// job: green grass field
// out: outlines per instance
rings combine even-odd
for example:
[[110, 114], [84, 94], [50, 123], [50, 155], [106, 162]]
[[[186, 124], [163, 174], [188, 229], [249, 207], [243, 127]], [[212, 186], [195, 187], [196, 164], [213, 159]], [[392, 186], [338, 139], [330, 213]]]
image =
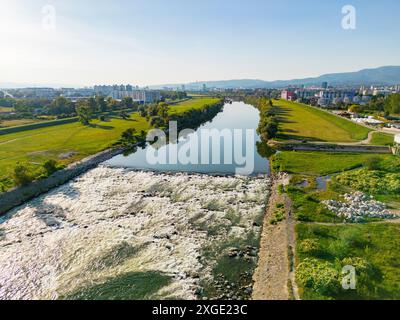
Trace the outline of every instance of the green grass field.
[[171, 106], [169, 110], [169, 114], [172, 115], [181, 114], [187, 112], [188, 110], [195, 109], [202, 109], [205, 105], [217, 103], [220, 99], [207, 97], [208, 98], [196, 98], [189, 100], [183, 102], [176, 105]]
[[390, 155], [377, 155], [353, 153], [334, 153], [312, 152], [305, 152], [285, 151], [275, 155], [272, 159], [272, 164], [274, 171], [284, 171], [289, 173], [298, 174], [314, 175], [315, 176], [325, 175], [337, 173], [361, 167], [366, 160], [372, 157], [375, 157], [386, 160], [394, 157]]
[[[373, 224], [328, 226], [305, 224], [300, 224], [296, 226], [297, 236], [297, 281], [300, 288], [300, 294], [303, 299], [335, 299], [339, 300], [354, 299], [400, 299], [400, 253], [397, 246], [400, 242], [400, 225], [387, 223], [371, 223]], [[355, 267], [357, 281], [355, 290], [344, 290], [342, 286], [342, 268], [347, 265], [351, 265]]]
[[280, 121], [280, 131], [278, 139], [289, 139], [315, 141], [334, 142], [351, 142], [360, 141], [366, 139], [370, 130], [367, 128], [354, 123], [348, 120], [329, 113], [325, 111], [302, 104], [292, 102], [283, 100], [274, 100], [273, 103], [278, 109]]
[[14, 120], [5, 120], [0, 122], [0, 128], [6, 128], [20, 126], [36, 123], [43, 122], [43, 120], [31, 119], [18, 119]]
[[[129, 128], [135, 128], [137, 131], [149, 129], [149, 125], [146, 120], [135, 113], [129, 119], [125, 120], [118, 118], [111, 118], [108, 122], [93, 121], [92, 126], [84, 126], [79, 123], [74, 123], [8, 134], [0, 136], [0, 181], [11, 178], [13, 170], [17, 162], [28, 162], [34, 164], [41, 164], [49, 159], [54, 159], [65, 165], [101, 151], [109, 147], [121, 137], [122, 132]], [[72, 152], [72, 156], [67, 159], [60, 160], [60, 155]]]
[[[129, 119], [125, 120], [118, 117], [111, 117], [105, 123], [95, 119], [90, 126], [84, 126], [77, 122], [27, 130], [19, 132], [0, 135], [0, 192], [3, 185], [6, 190], [14, 185], [12, 178], [15, 165], [19, 162], [26, 162], [34, 166], [40, 166], [47, 160], [52, 159], [56, 160], [60, 163], [66, 165], [106, 149], [121, 138], [122, 133], [129, 128], [134, 128], [139, 132], [142, 130], [146, 131], [150, 129], [150, 125], [145, 118], [141, 117], [138, 113], [134, 113]], [[204, 105], [218, 102], [218, 99], [208, 98], [199, 98], [180, 103], [171, 107], [172, 114], [181, 114], [191, 109], [201, 109]], [[62, 157], [68, 153], [68, 158]]]
[[372, 145], [385, 146], [389, 146], [394, 144], [394, 135], [390, 134], [383, 133], [379, 132], [375, 132], [377, 133], [374, 133], [371, 142]]

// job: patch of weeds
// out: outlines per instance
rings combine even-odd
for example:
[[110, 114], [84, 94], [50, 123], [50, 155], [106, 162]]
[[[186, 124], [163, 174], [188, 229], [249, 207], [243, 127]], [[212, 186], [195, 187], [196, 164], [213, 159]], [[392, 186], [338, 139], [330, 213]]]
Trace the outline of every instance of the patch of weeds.
[[281, 222], [285, 220], [285, 211], [283, 210], [276, 210], [271, 218], [270, 223], [272, 225], [276, 225]]

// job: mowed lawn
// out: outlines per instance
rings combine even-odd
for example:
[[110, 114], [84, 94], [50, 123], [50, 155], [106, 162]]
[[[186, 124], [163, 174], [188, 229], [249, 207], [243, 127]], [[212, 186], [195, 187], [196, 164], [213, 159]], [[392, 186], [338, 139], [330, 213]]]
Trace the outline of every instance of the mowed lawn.
[[383, 133], [379, 132], [375, 132], [377, 133], [374, 133], [372, 138], [371, 143], [373, 145], [383, 146], [387, 146], [394, 145], [394, 135], [392, 134]]
[[[141, 117], [135, 112], [129, 119], [113, 118], [105, 122], [95, 121], [89, 126], [84, 126], [79, 123], [74, 123], [32, 130], [4, 135], [0, 135], [0, 182], [4, 179], [12, 177], [13, 170], [17, 162], [28, 162], [34, 165], [38, 165], [42, 164], [49, 159], [54, 159], [64, 164], [68, 164], [75, 161], [104, 150], [109, 147], [121, 137], [122, 132], [129, 128], [135, 128], [138, 132], [149, 129], [149, 125], [145, 118]], [[71, 153], [67, 159], [60, 159], [68, 153]]]
[[197, 98], [191, 99], [175, 105], [170, 106], [169, 113], [171, 115], [184, 113], [192, 109], [201, 109], [206, 105], [217, 103], [220, 99], [207, 97], [208, 98]]
[[328, 142], [354, 142], [363, 140], [367, 138], [370, 131], [372, 131], [367, 128], [359, 125], [348, 120], [319, 109], [306, 105], [283, 100], [274, 100], [273, 103], [278, 109], [280, 120], [280, 130], [279, 139], [289, 139], [315, 141]]
[[385, 155], [368, 154], [358, 153], [334, 153], [312, 152], [304, 152], [286, 151], [276, 154], [272, 159], [272, 166], [275, 171], [282, 171], [294, 174], [304, 174], [316, 176], [332, 174], [354, 169], [362, 166], [368, 159], [375, 158], [379, 158], [382, 160], [389, 160], [395, 157], [389, 154]]

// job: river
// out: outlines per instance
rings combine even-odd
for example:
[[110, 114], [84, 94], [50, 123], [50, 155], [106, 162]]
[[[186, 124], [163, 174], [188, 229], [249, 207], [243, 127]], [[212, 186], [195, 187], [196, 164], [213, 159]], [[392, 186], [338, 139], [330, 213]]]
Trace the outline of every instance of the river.
[[[150, 146], [127, 157], [119, 156], [71, 181], [11, 211], [0, 219], [0, 299], [196, 299], [200, 296], [209, 298], [244, 299], [250, 298], [248, 288], [252, 282], [251, 276], [256, 264], [256, 254], [266, 202], [269, 195], [267, 169], [267, 161], [258, 155], [254, 144], [251, 149], [254, 154], [254, 170], [250, 176], [234, 176], [235, 166], [216, 165], [209, 173], [226, 173], [218, 176], [194, 173], [205, 169], [197, 166], [167, 167], [167, 171], [182, 171], [173, 173], [164, 171], [165, 167], [151, 167], [143, 157]], [[238, 128], [255, 130], [258, 123], [258, 111], [252, 107], [241, 103], [234, 103], [225, 106], [224, 110], [212, 121], [199, 128]], [[232, 246], [238, 250], [238, 256], [234, 259], [229, 258]], [[217, 281], [231, 283], [228, 289]]]
[[[256, 147], [256, 143], [261, 141], [256, 132], [259, 122], [259, 111], [252, 106], [241, 102], [234, 102], [231, 104], [225, 104], [223, 111], [218, 114], [213, 120], [203, 125], [193, 133], [180, 139], [177, 145], [178, 150], [188, 143], [193, 145], [195, 141], [203, 142], [201, 139], [201, 131], [215, 129], [220, 131], [227, 130], [231, 132], [239, 129], [242, 133], [241, 150], [244, 155], [247, 151], [247, 156], [254, 164], [250, 173], [254, 175], [261, 174], [265, 174], [269, 172], [268, 160], [259, 154]], [[213, 174], [235, 174], [238, 168], [243, 166], [234, 161], [226, 164], [224, 156], [226, 141], [221, 140], [221, 144], [215, 148], [211, 142], [207, 150], [210, 156], [207, 164], [202, 163], [201, 158], [201, 149], [193, 146], [194, 149], [198, 149], [198, 161], [195, 163], [183, 164], [180, 162], [169, 163], [171, 162], [152, 164], [148, 162], [148, 152], [154, 153], [154, 147], [149, 145], [145, 148], [139, 150], [129, 156], [121, 155], [115, 157], [106, 163], [112, 167], [134, 168], [140, 170], [147, 170], [163, 172], [189, 172]], [[171, 144], [167, 144], [157, 151], [161, 154], [164, 153], [168, 155], [171, 148]], [[211, 156], [220, 153], [221, 163], [213, 164]], [[246, 130], [250, 130], [253, 133], [254, 141], [250, 142], [246, 140]], [[174, 143], [172, 147], [176, 147]]]

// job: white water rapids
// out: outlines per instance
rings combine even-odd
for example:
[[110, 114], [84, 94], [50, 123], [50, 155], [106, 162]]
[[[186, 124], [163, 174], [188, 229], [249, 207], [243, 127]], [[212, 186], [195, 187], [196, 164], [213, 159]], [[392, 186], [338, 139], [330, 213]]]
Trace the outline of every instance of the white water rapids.
[[[205, 246], [234, 237], [244, 237], [250, 232], [259, 232], [259, 227], [252, 224], [264, 209], [264, 202], [268, 194], [268, 177], [214, 177], [206, 175], [163, 174], [116, 169], [100, 166], [78, 178], [14, 210], [0, 220], [0, 299], [58, 299], [83, 288], [102, 283], [111, 278], [131, 272], [157, 271], [171, 276], [172, 282], [157, 292], [157, 297], [168, 298], [195, 299], [195, 291], [199, 284], [199, 279], [210, 277], [213, 261], [206, 264], [199, 259]], [[229, 228], [220, 231], [213, 237], [195, 227], [194, 221], [211, 226], [225, 225]], [[240, 220], [234, 227], [227, 217], [228, 213]]]

